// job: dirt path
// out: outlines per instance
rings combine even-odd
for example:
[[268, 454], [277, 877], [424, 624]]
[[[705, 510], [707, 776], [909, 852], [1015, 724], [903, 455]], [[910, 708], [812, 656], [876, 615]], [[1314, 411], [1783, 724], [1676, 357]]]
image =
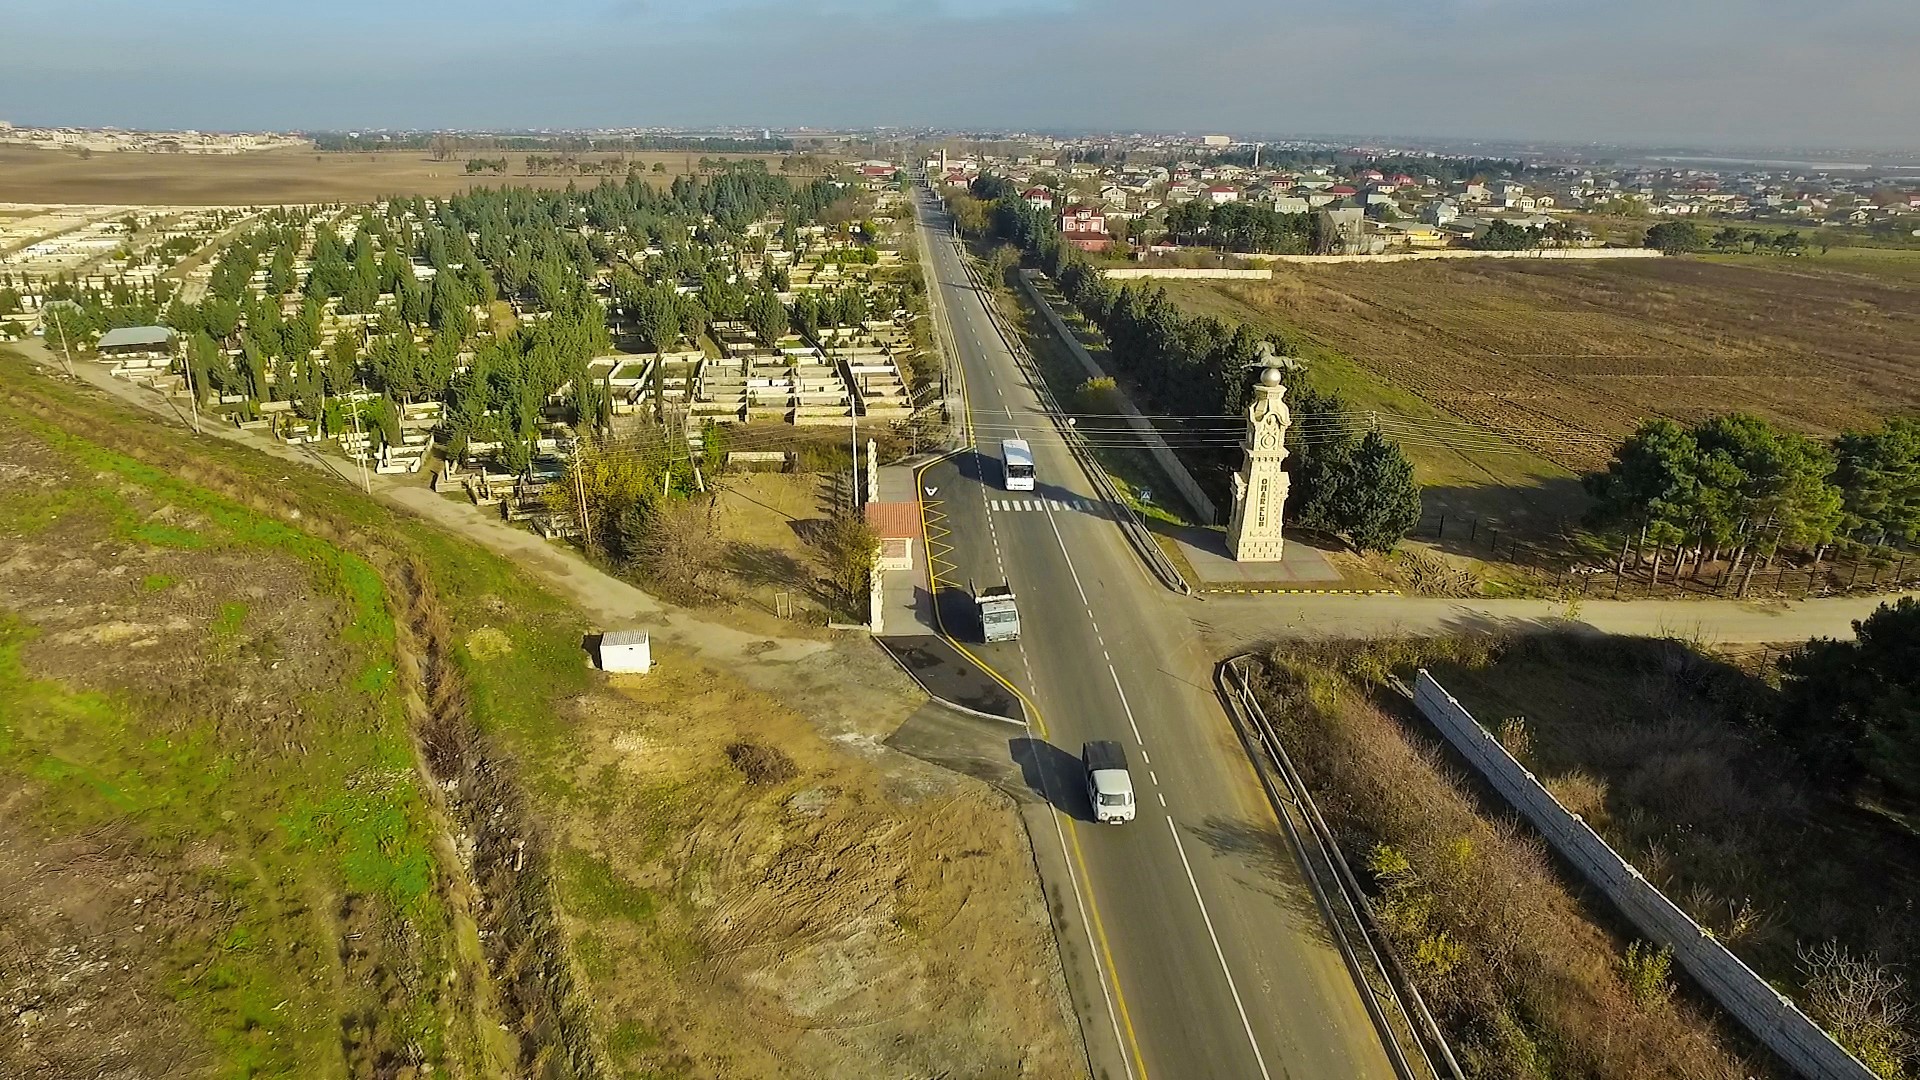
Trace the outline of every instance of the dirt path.
[[[665, 602], [591, 565], [577, 553], [490, 517], [465, 501], [453, 500], [414, 483], [377, 475], [370, 478], [373, 497], [506, 557], [578, 607], [597, 624], [592, 629], [633, 628], [649, 630], [662, 645], [687, 649], [735, 673], [753, 687], [789, 699], [831, 733], [869, 740], [884, 738], [901, 719], [926, 700], [924, 694], [864, 635], [848, 634], [825, 640], [790, 637], [778, 632], [752, 632], [715, 622]], [[357, 481], [357, 471], [348, 461], [219, 424], [203, 423], [203, 433], [249, 446], [280, 460], [330, 471], [347, 483]], [[117, 399], [184, 426], [189, 419], [155, 390], [115, 378], [95, 363], [75, 361], [75, 378]], [[60, 360], [40, 343], [31, 340], [10, 345], [45, 368], [64, 373]]]

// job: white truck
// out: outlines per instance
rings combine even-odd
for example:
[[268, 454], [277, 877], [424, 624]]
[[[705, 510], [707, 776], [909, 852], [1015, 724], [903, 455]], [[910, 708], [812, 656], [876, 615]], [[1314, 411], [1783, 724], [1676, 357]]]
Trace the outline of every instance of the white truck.
[[989, 643], [1018, 640], [1020, 631], [1020, 624], [1013, 591], [1009, 585], [1004, 584], [977, 591], [975, 597], [981, 624], [983, 642]]
[[1103, 824], [1122, 824], [1134, 819], [1136, 812], [1135, 795], [1123, 747], [1115, 740], [1097, 740], [1084, 743], [1082, 759], [1085, 770], [1089, 800], [1096, 821]]

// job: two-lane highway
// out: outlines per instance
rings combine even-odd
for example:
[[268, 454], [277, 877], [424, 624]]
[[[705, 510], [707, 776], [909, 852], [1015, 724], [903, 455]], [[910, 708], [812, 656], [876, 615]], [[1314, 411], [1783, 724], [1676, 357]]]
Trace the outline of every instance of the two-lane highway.
[[[1391, 1066], [1254, 775], [1210, 687], [1212, 663], [1193, 631], [1193, 599], [1176, 597], [1148, 578], [1113, 520], [1122, 510], [1102, 502], [987, 314], [986, 299], [971, 285], [945, 215], [929, 200], [921, 210], [931, 263], [926, 272], [955, 355], [976, 448], [932, 467], [922, 477], [929, 515], [944, 533], [930, 548], [944, 628], [1022, 694], [1030, 707], [1031, 737], [1015, 740], [1014, 753], [1029, 783], [1053, 806], [1075, 908], [1082, 911], [1096, 986], [1077, 986], [1075, 998], [1097, 1069], [1115, 1077], [1391, 1077]], [[1093, 824], [1076, 758], [1084, 741], [1119, 739], [1130, 755], [1140, 809], [1136, 821], [1121, 827]], [[1015, 587], [1023, 626], [1019, 642], [981, 646], [965, 588], [1003, 580]], [[1032, 443], [1038, 477], [1035, 491], [1005, 491], [999, 467], [999, 439], [1014, 436]]]

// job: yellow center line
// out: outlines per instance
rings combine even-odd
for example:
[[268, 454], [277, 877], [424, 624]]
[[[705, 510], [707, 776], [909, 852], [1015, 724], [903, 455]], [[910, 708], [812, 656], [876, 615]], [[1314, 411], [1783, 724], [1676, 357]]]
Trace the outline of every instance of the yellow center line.
[[[1071, 845], [1069, 854], [1080, 876], [1089, 881], [1089, 887], [1085, 897], [1093, 935], [1101, 954], [1127, 1043], [1123, 1050], [1130, 1056], [1140, 1080], [1147, 1080], [1148, 1075], [1108, 939], [1093, 891], [1078, 833], [1077, 823], [1070, 819], [1065, 830]], [[922, 465], [915, 471], [916, 497], [928, 550], [929, 587], [936, 626], [941, 638], [1022, 702], [1033, 727], [1044, 741], [1050, 737], [1041, 712], [1031, 699], [1010, 681], [955, 639], [945, 627], [939, 602], [940, 576], [936, 571], [927, 502], [924, 497], [924, 474], [937, 460]], [[970, 415], [971, 411], [963, 369], [956, 354], [954, 367], [960, 384], [961, 400], [969, 418], [966, 428], [966, 447], [971, 450], [974, 445]], [[937, 502], [934, 511], [938, 521], [948, 520]], [[951, 536], [953, 531], [941, 528], [941, 538]], [[942, 544], [946, 552], [955, 552], [954, 546]], [[958, 565], [947, 560], [947, 565], [958, 571]]]

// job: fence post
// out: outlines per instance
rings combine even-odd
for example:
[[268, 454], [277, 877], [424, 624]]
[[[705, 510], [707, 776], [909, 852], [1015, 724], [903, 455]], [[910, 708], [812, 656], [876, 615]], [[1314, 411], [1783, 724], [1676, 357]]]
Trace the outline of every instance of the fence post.
[[1477, 532], [1478, 520], [1476, 515], [1471, 523], [1469, 542], [1477, 540]]
[[1490, 552], [1497, 560], [1497, 548], [1499, 536], [1499, 529], [1493, 529], [1490, 533]]
[[1860, 566], [1860, 561], [1858, 556], [1856, 555], [1853, 571], [1848, 584], [1848, 590], [1851, 591], [1857, 582]]
[[1440, 514], [1436, 534], [1436, 539], [1444, 539], [1444, 532], [1447, 516], [1444, 512]]

